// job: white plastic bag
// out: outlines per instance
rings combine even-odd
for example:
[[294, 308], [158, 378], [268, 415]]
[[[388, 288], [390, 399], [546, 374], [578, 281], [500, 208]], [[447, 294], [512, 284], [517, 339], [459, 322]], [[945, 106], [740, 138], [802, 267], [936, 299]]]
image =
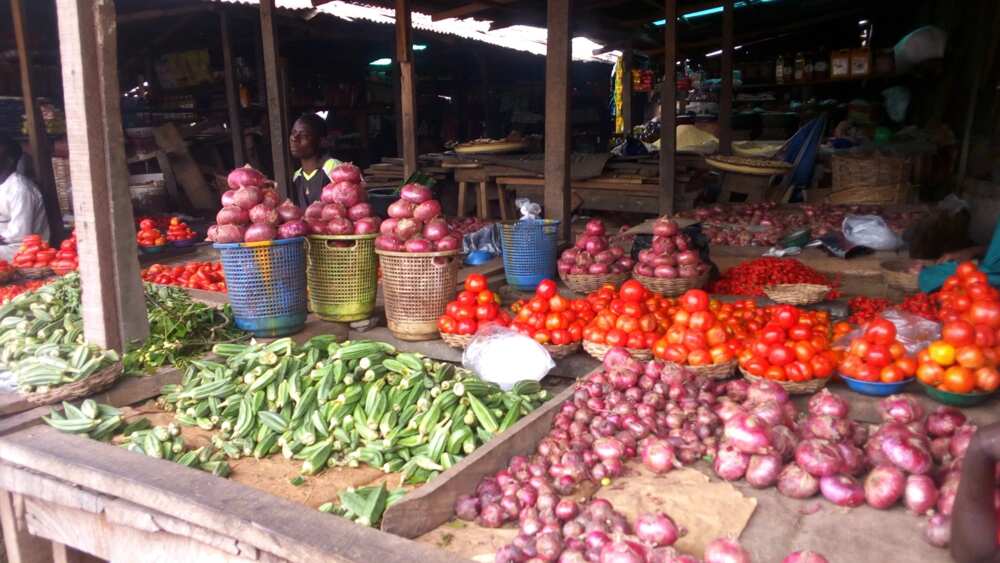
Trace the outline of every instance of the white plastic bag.
[[499, 325], [488, 325], [480, 330], [465, 350], [462, 359], [463, 366], [477, 374], [481, 379], [495, 383], [505, 390], [509, 390], [516, 382], [525, 380], [540, 381], [555, 365], [545, 348], [531, 338]]
[[845, 217], [842, 226], [843, 234], [848, 241], [856, 245], [862, 246], [876, 250], [893, 250], [899, 247], [902, 242], [899, 236], [895, 234], [882, 217], [877, 215], [856, 215], [850, 214]]
[[522, 215], [521, 220], [536, 220], [540, 218], [541, 214], [541, 207], [539, 204], [532, 202], [526, 198], [520, 198], [515, 200], [515, 204], [519, 209]]
[[[894, 324], [897, 332], [897, 340], [905, 347], [908, 354], [916, 354], [928, 346], [934, 341], [940, 339], [941, 324], [912, 313], [893, 308], [882, 312], [880, 316]], [[847, 348], [852, 341], [862, 336], [867, 328], [866, 324], [847, 333], [834, 342], [832, 346]]]

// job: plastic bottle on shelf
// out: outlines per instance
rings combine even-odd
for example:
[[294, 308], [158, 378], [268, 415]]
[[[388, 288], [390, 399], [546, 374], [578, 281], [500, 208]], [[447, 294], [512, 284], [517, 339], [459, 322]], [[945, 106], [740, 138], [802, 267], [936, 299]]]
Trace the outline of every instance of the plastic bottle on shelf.
[[776, 60], [775, 65], [775, 78], [777, 83], [780, 84], [784, 83], [784, 63], [783, 56], [779, 54]]
[[801, 82], [805, 80], [805, 67], [806, 63], [804, 54], [802, 52], [798, 52], [795, 57], [794, 64], [794, 78], [795, 82]]

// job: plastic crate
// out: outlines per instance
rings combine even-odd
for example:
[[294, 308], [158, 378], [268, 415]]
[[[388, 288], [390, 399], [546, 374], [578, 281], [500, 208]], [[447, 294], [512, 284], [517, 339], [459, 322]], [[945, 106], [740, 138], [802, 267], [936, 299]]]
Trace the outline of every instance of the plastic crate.
[[560, 220], [529, 220], [498, 223], [498, 227], [501, 231], [501, 240], [505, 273], [508, 284], [517, 290], [524, 291], [531, 291], [544, 279], [555, 279]]
[[310, 235], [307, 239], [307, 265], [306, 274], [309, 291], [309, 308], [326, 321], [347, 322], [369, 318], [374, 311], [377, 288], [377, 261], [374, 249], [375, 234], [363, 235]]
[[237, 327], [260, 337], [278, 337], [298, 332], [304, 325], [307, 317], [306, 258], [303, 237], [282, 240], [248, 243], [213, 244], [220, 254], [227, 285], [227, 291]]

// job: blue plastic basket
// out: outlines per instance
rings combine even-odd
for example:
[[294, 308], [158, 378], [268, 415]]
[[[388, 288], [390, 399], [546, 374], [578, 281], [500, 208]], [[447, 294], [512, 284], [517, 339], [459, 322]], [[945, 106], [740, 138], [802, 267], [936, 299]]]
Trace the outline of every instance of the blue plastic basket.
[[551, 219], [537, 220], [527, 220], [499, 223], [505, 273], [508, 285], [520, 291], [532, 291], [544, 279], [555, 279], [559, 226], [560, 221]]
[[910, 377], [902, 381], [890, 383], [863, 381], [840, 374], [841, 378], [850, 389], [861, 394], [873, 396], [886, 396], [903, 392], [904, 387], [915, 379]]
[[307, 317], [306, 256], [303, 237], [289, 239], [250, 243], [216, 243], [213, 247], [219, 251], [226, 279], [227, 291], [237, 327], [260, 337], [275, 337], [296, 333], [303, 327]]

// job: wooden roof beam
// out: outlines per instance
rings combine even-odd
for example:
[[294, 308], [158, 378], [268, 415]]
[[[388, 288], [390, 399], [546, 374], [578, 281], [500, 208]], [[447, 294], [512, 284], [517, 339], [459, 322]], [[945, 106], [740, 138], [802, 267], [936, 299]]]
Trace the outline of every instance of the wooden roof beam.
[[431, 14], [433, 22], [453, 18], [462, 18], [474, 15], [487, 10], [499, 8], [505, 8], [516, 2], [517, 0], [510, 2], [499, 2], [495, 0], [477, 0], [467, 4], [444, 10]]

